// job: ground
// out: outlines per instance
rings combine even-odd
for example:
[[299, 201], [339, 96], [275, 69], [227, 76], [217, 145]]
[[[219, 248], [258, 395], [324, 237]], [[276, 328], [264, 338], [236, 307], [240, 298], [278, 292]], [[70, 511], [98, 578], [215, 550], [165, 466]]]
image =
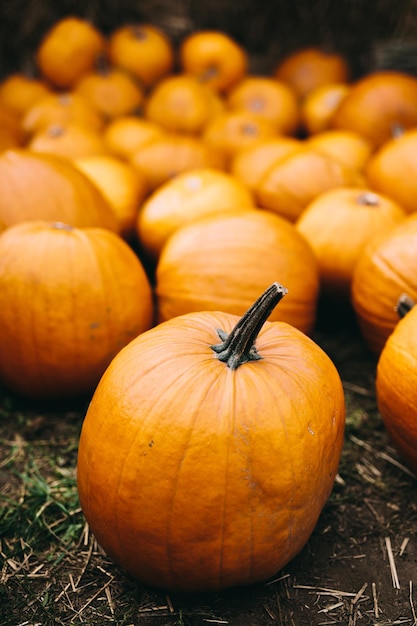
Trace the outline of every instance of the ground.
[[307, 544], [299, 555], [270, 580], [253, 586], [212, 594], [187, 596], [151, 589], [138, 584], [113, 564], [100, 549], [85, 524], [78, 503], [75, 482], [75, 471], [78, 435], [86, 406], [83, 402], [73, 407], [36, 407], [5, 392], [0, 397], [0, 547], [2, 567], [0, 577], [0, 626], [48, 626], [58, 624], [149, 626], [201, 626], [208, 624], [239, 626], [354, 626], [417, 625], [417, 480], [402, 463], [388, 438], [377, 410], [374, 385], [376, 360], [367, 350], [352, 315], [326, 314], [321, 312], [314, 338], [327, 352], [338, 368], [345, 388], [347, 407], [345, 444], [334, 489]]

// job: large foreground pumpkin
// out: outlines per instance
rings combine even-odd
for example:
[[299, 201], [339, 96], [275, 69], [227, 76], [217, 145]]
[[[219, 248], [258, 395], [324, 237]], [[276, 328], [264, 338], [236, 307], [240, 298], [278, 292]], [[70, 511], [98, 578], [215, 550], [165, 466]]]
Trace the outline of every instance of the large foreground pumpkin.
[[151, 326], [153, 315], [151, 288], [141, 263], [129, 246], [118, 235], [104, 228], [77, 229], [65, 224], [33, 221], [10, 226], [0, 237], [0, 380], [14, 391], [30, 397], [47, 398], [78, 395], [92, 392], [104, 371], [116, 353], [132, 339]]
[[189, 592], [214, 590], [261, 581], [273, 575], [301, 550], [308, 539], [333, 486], [343, 442], [344, 418], [344, 398], [340, 378], [331, 360], [310, 338], [286, 323], [264, 321], [286, 289], [275, 282], [242, 318], [219, 312], [197, 312], [172, 319], [139, 336], [116, 356], [97, 387], [83, 424], [78, 457], [78, 483], [81, 506], [95, 538], [110, 556], [140, 581], [156, 587]]

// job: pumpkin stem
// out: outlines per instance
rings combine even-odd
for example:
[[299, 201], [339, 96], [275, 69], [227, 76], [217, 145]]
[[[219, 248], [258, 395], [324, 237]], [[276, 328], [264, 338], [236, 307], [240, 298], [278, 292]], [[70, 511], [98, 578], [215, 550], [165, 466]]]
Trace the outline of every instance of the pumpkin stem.
[[415, 306], [415, 302], [410, 296], [406, 294], [402, 294], [398, 299], [395, 309], [401, 319]]
[[222, 343], [210, 346], [216, 354], [216, 358], [223, 362], [225, 362], [230, 369], [234, 370], [244, 363], [253, 360], [258, 360], [262, 358], [257, 351], [254, 344], [261, 329], [267, 319], [277, 304], [286, 294], [288, 290], [277, 282], [275, 282], [264, 292], [244, 314], [230, 333], [229, 335], [220, 329], [216, 329]]

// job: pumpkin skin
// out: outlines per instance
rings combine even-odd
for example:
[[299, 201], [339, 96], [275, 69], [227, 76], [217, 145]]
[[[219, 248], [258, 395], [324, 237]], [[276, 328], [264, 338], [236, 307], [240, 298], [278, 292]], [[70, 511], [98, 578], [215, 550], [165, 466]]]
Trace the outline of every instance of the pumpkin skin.
[[271, 315], [271, 321], [284, 321], [309, 334], [315, 325], [319, 282], [319, 274], [317, 260], [309, 244], [290, 222], [271, 212], [250, 209], [206, 216], [180, 228], [172, 234], [161, 251], [156, 268], [156, 296], [159, 321], [164, 321], [175, 316], [199, 310], [220, 310], [237, 315], [242, 315], [259, 292], [278, 275], [287, 286], [291, 293]]
[[0, 231], [21, 221], [35, 220], [61, 221], [77, 227], [98, 226], [117, 231], [118, 227], [116, 216], [100, 191], [92, 182], [67, 159], [53, 155], [36, 154], [27, 149], [11, 149], [0, 154]]
[[378, 408], [388, 433], [394, 445], [409, 467], [417, 474], [417, 424], [416, 420], [417, 400], [417, 369], [416, 356], [417, 334], [417, 307], [413, 306], [397, 324], [387, 341], [380, 355], [377, 366], [376, 389]]
[[298, 231], [307, 239], [316, 255], [318, 260], [322, 291], [334, 297], [346, 300], [350, 299], [350, 291], [353, 273], [358, 258], [370, 240], [379, 233], [391, 229], [407, 217], [402, 207], [388, 197], [374, 193], [365, 188], [349, 188], [341, 187], [320, 194], [305, 210], [295, 225]]
[[417, 129], [413, 128], [388, 141], [372, 156], [367, 165], [366, 172], [368, 183], [373, 189], [388, 195], [401, 204], [409, 214], [417, 211], [416, 195], [417, 191], [417, 169], [415, 157], [417, 146]]
[[339, 160], [313, 147], [307, 146], [303, 149], [297, 150], [286, 155], [273, 162], [260, 179], [254, 191], [255, 197], [260, 207], [276, 212], [292, 222], [296, 222], [307, 206], [311, 202], [320, 194], [328, 190], [344, 186], [361, 186], [365, 183], [362, 174], [353, 168], [346, 165]]
[[29, 397], [49, 399], [76, 396], [86, 393], [91, 393], [114, 355], [133, 338], [151, 326], [153, 315], [151, 288], [141, 263], [129, 246], [117, 234], [102, 228], [77, 229], [61, 223], [30, 221], [12, 226], [0, 235], [0, 358], [0, 379], [10, 390]]
[[182, 592], [211, 591], [262, 581], [273, 575], [301, 550], [309, 537], [332, 488], [343, 442], [344, 402], [342, 386], [334, 364], [314, 342], [288, 324], [265, 322], [255, 342], [259, 360], [249, 360], [233, 369], [217, 358], [211, 346], [219, 343], [218, 328], [229, 334], [239, 318], [220, 312], [197, 312], [172, 319], [139, 336], [117, 355], [99, 383], [83, 424], [78, 453], [78, 485], [81, 507], [98, 542], [116, 562], [145, 584]]
[[395, 126], [405, 129], [414, 127], [417, 123], [417, 78], [407, 74], [395, 71], [378, 71], [364, 76], [351, 86], [349, 92], [341, 101], [330, 121], [330, 127], [338, 129], [345, 129], [352, 130], [362, 135], [376, 148], [380, 146], [392, 137]]
[[354, 310], [363, 336], [369, 348], [376, 354], [380, 353], [386, 341], [398, 322], [398, 316], [396, 312], [396, 304], [398, 299], [403, 292], [407, 292], [413, 300], [417, 300], [417, 282], [415, 270], [417, 259], [417, 214], [411, 214], [401, 221], [398, 225], [374, 238], [360, 255], [353, 272], [351, 297]]

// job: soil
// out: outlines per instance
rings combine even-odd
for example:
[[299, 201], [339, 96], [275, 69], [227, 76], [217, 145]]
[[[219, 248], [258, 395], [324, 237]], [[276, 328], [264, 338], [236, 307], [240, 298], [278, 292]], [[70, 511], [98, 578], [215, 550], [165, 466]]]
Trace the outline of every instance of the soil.
[[[51, 563], [48, 551], [29, 556], [26, 566], [21, 560], [14, 573], [10, 566], [10, 555], [4, 561], [0, 589], [0, 626], [71, 624], [111, 624], [137, 626], [202, 626], [206, 624], [227, 624], [231, 626], [329, 626], [334, 624], [348, 626], [416, 625], [417, 597], [417, 535], [417, 479], [407, 470], [391, 445], [377, 410], [374, 387], [376, 360], [367, 350], [352, 315], [341, 316], [340, 311], [323, 317], [313, 338], [328, 352], [338, 368], [346, 390], [347, 414], [345, 445], [334, 489], [307, 544], [300, 554], [270, 580], [252, 586], [211, 594], [188, 595], [172, 594], [139, 585], [110, 561], [87, 532], [57, 563]], [[59, 441], [67, 428], [78, 430], [82, 420], [82, 410], [66, 413], [66, 423], [57, 412], [43, 415], [27, 407], [20, 412], [31, 414], [31, 443], [42, 440]], [[69, 448], [62, 464], [74, 468], [77, 450], [75, 445]], [[0, 483], [3, 493], [7, 490], [8, 475], [4, 473]], [[3, 414], [2, 432], [12, 431]], [[23, 430], [19, 436], [29, 438], [28, 432]], [[3, 542], [2, 556], [7, 544]]]

